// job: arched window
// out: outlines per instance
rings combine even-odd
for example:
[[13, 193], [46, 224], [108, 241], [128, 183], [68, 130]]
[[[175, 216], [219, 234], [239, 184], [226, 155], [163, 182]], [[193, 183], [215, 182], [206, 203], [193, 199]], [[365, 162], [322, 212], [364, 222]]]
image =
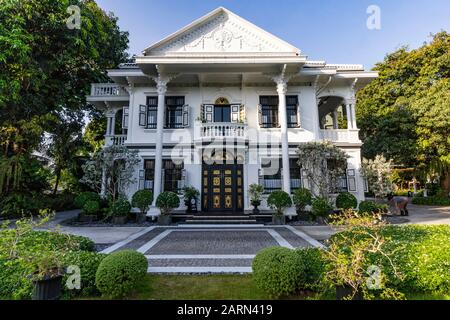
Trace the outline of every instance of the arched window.
[[228, 105], [230, 104], [228, 100], [229, 99], [227, 99], [224, 97], [220, 97], [215, 101], [215, 105]]

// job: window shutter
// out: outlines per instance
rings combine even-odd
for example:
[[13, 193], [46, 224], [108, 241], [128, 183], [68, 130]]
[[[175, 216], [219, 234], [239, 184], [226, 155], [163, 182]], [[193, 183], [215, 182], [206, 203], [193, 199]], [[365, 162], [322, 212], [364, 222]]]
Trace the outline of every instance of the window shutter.
[[240, 105], [240, 121], [244, 123], [246, 118], [245, 107], [244, 105]]
[[300, 129], [301, 127], [301, 110], [300, 105], [301, 104], [297, 103], [297, 124]]
[[179, 192], [183, 191], [182, 190], [186, 185], [186, 175], [187, 177], [186, 169], [182, 169], [181, 174], [181, 180], [179, 181], [178, 188]]
[[355, 170], [353, 169], [348, 169], [347, 172], [347, 187], [349, 192], [355, 192], [357, 191], [356, 182]]
[[190, 107], [189, 105], [185, 105], [183, 106], [182, 123], [183, 127], [189, 127], [189, 121], [190, 111]]
[[204, 120], [209, 123], [210, 123], [214, 121], [213, 117], [214, 111], [214, 105], [204, 105]]
[[240, 121], [240, 110], [241, 106], [239, 105], [231, 105], [231, 122], [236, 123]]
[[366, 177], [363, 177], [364, 189], [364, 191], [365, 193], [369, 192], [368, 182]]
[[122, 128], [124, 129], [128, 129], [129, 113], [129, 107], [123, 107], [122, 124]]
[[145, 105], [140, 105], [139, 108], [139, 126], [147, 127], [147, 106]]
[[143, 190], [145, 187], [145, 170], [139, 170], [139, 190]]
[[264, 178], [263, 169], [259, 169], [258, 172], [258, 176], [259, 184], [263, 186], [264, 186]]
[[262, 110], [262, 106], [260, 103], [258, 106], [258, 118], [260, 127], [262, 127], [263, 123]]

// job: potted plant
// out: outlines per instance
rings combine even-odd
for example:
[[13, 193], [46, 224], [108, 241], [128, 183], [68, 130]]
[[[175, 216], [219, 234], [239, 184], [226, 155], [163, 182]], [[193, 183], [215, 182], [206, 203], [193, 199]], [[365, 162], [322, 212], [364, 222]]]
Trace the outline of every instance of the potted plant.
[[333, 208], [330, 202], [327, 198], [321, 197], [319, 197], [312, 200], [312, 214], [314, 219], [318, 222], [323, 224], [328, 216], [333, 213]]
[[43, 250], [42, 253], [37, 254], [36, 251], [29, 260], [36, 271], [32, 276], [32, 281], [34, 286], [32, 298], [34, 300], [55, 300], [59, 299], [62, 293], [62, 282], [64, 271], [57, 254], [55, 251], [47, 250]]
[[152, 191], [148, 190], [138, 190], [132, 197], [132, 206], [140, 209], [140, 213], [136, 214], [136, 222], [139, 223], [145, 222], [146, 218], [146, 213], [149, 209], [149, 208], [153, 201], [153, 195]]
[[79, 217], [79, 221], [82, 222], [92, 223], [93, 221], [97, 219], [98, 212], [100, 211], [100, 204], [98, 201], [90, 200], [83, 205], [82, 210], [82, 211]]
[[256, 184], [251, 184], [249, 187], [249, 192], [250, 202], [253, 207], [254, 207], [253, 212], [253, 214], [259, 214], [260, 212], [261, 211], [257, 208], [261, 205], [261, 197], [264, 191], [264, 187], [262, 185]]
[[186, 213], [192, 213], [193, 211], [193, 205], [195, 205], [198, 200], [199, 195], [200, 197], [200, 193], [196, 188], [187, 186], [183, 188], [183, 192], [184, 202], [187, 208]]
[[158, 224], [161, 225], [170, 225], [172, 221], [172, 218], [171, 213], [173, 209], [178, 208], [180, 204], [180, 200], [177, 194], [173, 192], [162, 192], [158, 197], [156, 201], [156, 206], [161, 210], [161, 214], [158, 218]]
[[292, 202], [291, 198], [288, 193], [287, 193], [283, 191], [275, 191], [270, 194], [270, 195], [267, 201], [268, 204], [272, 210], [275, 210], [275, 212], [272, 219], [274, 224], [285, 224], [285, 221], [284, 210], [292, 206]]
[[119, 198], [119, 199], [112, 203], [111, 207], [112, 223], [115, 224], [125, 224], [127, 220], [127, 216], [131, 210], [131, 206], [127, 199], [121, 198]]
[[296, 211], [299, 216], [301, 216], [304, 214], [306, 206], [311, 205], [312, 203], [312, 194], [309, 189], [303, 188], [299, 188], [294, 191], [293, 196], [293, 202], [296, 207]]

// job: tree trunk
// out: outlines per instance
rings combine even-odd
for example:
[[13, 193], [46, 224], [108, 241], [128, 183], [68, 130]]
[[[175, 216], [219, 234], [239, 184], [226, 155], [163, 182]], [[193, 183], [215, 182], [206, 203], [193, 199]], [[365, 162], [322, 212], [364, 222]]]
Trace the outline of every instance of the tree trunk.
[[55, 173], [56, 174], [56, 178], [55, 185], [53, 192], [53, 195], [56, 195], [58, 188], [60, 180], [61, 174], [61, 170], [62, 169], [58, 168]]
[[441, 185], [444, 191], [445, 191], [445, 195], [448, 196], [450, 195], [450, 172], [448, 171], [443, 173], [443, 178], [441, 180]]

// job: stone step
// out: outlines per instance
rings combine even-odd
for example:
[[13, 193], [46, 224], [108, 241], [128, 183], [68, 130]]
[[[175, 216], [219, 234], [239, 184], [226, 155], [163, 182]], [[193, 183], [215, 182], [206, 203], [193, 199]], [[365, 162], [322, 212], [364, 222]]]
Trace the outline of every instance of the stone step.
[[187, 224], [256, 224], [258, 220], [254, 219], [205, 219], [188, 219], [184, 222]]

